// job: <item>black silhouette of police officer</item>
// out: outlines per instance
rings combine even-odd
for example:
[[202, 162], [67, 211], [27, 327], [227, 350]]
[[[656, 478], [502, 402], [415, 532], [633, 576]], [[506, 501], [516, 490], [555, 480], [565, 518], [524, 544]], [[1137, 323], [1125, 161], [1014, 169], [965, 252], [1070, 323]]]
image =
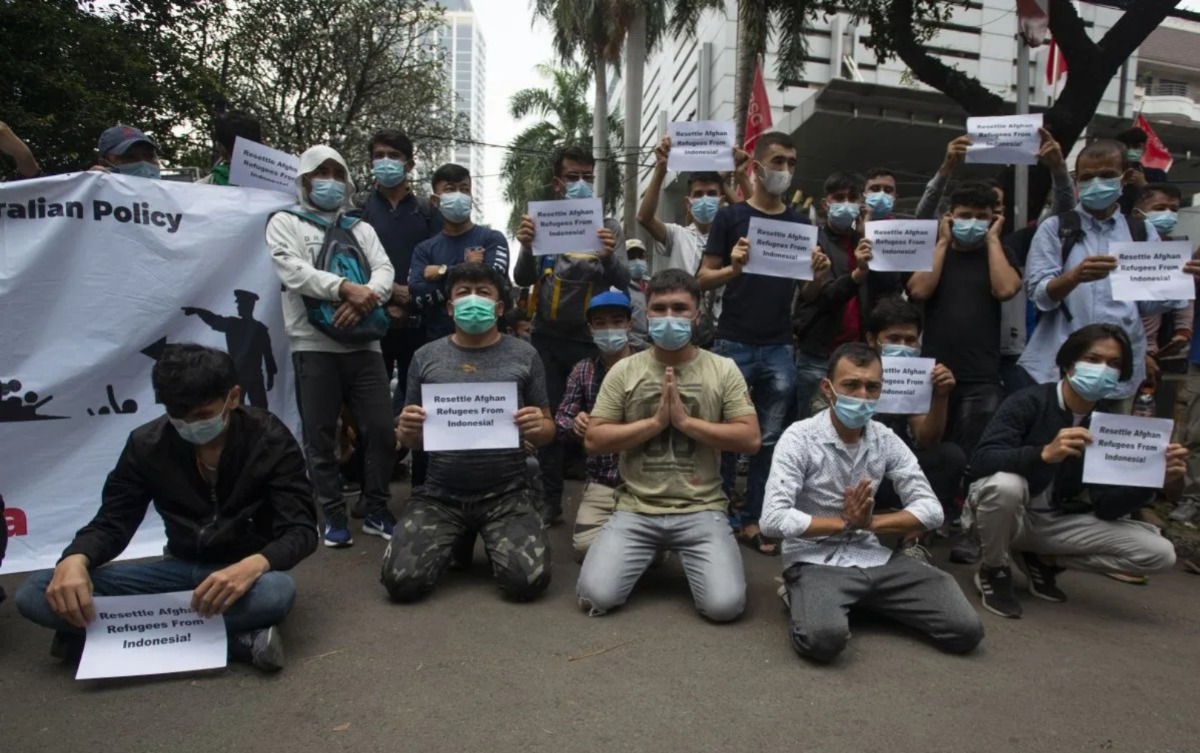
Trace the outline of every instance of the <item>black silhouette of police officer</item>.
[[182, 307], [186, 315], [196, 315], [212, 329], [225, 334], [227, 351], [234, 361], [243, 401], [248, 401], [252, 407], [268, 408], [267, 392], [273, 389], [277, 367], [273, 356], [268, 327], [253, 317], [254, 309], [259, 296], [253, 292], [244, 290], [235, 290], [234, 295], [238, 313], [237, 317], [221, 316], [207, 310], [195, 307]]

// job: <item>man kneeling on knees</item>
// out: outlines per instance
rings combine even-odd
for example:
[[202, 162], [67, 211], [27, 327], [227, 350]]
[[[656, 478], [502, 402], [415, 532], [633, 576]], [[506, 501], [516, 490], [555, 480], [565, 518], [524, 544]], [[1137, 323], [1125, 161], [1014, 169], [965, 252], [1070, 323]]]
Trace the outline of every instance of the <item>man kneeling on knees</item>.
[[[100, 510], [90, 523], [78, 532], [54, 570], [33, 573], [17, 593], [18, 609], [28, 619], [57, 631], [51, 653], [62, 658], [78, 658], [86, 626], [95, 616], [92, 597], [193, 591], [192, 608], [203, 616], [223, 615], [229, 635], [230, 658], [270, 671], [281, 669], [285, 657], [277, 628], [293, 607], [295, 584], [285, 572], [313, 552], [317, 545], [315, 502], [299, 445], [286, 427], [268, 411], [241, 405], [233, 360], [224, 352], [193, 344], [168, 345], [151, 372], [155, 395], [168, 414], [134, 430], [104, 486]], [[108, 564], [126, 548], [142, 521], [151, 500], [165, 524], [167, 556], [158, 561]]]
[[[498, 584], [506, 595], [517, 601], [530, 601], [546, 590], [551, 578], [549, 548], [536, 502], [527, 480], [525, 451], [519, 445], [506, 449], [428, 452], [427, 483], [414, 489], [384, 556], [381, 579], [393, 601], [411, 602], [428, 594], [453, 558], [457, 545], [481, 535]], [[497, 318], [503, 315], [503, 278], [493, 267], [470, 261], [451, 268], [447, 278], [448, 307], [455, 324], [455, 333], [422, 346], [416, 353], [409, 368], [405, 406], [398, 420], [397, 439], [409, 449], [422, 449], [426, 412], [422, 407], [422, 384], [515, 383], [519, 408], [509, 420], [516, 424], [523, 440], [540, 447], [553, 439], [556, 430], [550, 416], [544, 371], [536, 351], [530, 344], [497, 331]]]
[[[840, 346], [830, 358], [827, 377], [821, 387], [832, 407], [787, 429], [777, 446], [766, 490], [762, 524], [765, 535], [783, 538], [784, 577], [790, 612], [790, 638], [799, 655], [824, 663], [834, 660], [849, 641], [848, 610], [854, 606], [896, 620], [930, 637], [939, 648], [954, 653], [968, 653], [980, 643], [984, 632], [977, 615], [952, 576], [920, 560], [882, 546], [876, 534], [906, 534], [939, 527], [944, 513], [912, 451], [890, 428], [871, 420], [883, 386], [882, 364], [876, 349], [854, 343]], [[890, 481], [904, 508], [898, 512], [874, 515], [874, 495], [885, 478]]]
[[[971, 472], [978, 479], [972, 484], [963, 517], [972, 517], [982, 542], [982, 565], [974, 580], [987, 610], [1004, 617], [1019, 618], [1023, 610], [1013, 591], [1009, 554], [1025, 575], [1030, 594], [1046, 601], [1065, 602], [1068, 596], [1057, 586], [1056, 577], [1066, 569], [1105, 573], [1148, 574], [1171, 568], [1176, 560], [1173, 545], [1150, 524], [1130, 519], [1129, 514], [1151, 502], [1156, 492], [1152, 489], [1083, 483], [1083, 457], [1093, 440], [1088, 428], [1094, 408], [1132, 373], [1132, 346], [1126, 333], [1116, 325], [1091, 323], [1070, 335], [1057, 352], [1056, 362], [1062, 378], [1059, 382], [1032, 386], [1007, 398], [989, 424], [971, 460]], [[1164, 487], [1186, 474], [1187, 448], [1172, 443], [1168, 446]]]
[[746, 385], [734, 361], [697, 348], [692, 341], [699, 310], [700, 290], [694, 276], [673, 268], [654, 275], [647, 288], [648, 332], [654, 348], [628, 357], [613, 366], [601, 386], [584, 440], [588, 454], [620, 453], [619, 469], [623, 485], [617, 489], [617, 510], [599, 532], [584, 561], [576, 590], [582, 607], [597, 616], [622, 604], [661, 548], [679, 553], [698, 612], [717, 623], [733, 620], [743, 612], [745, 601], [745, 580], [740, 551], [725, 513], [727, 501], [721, 487], [719, 464], [721, 451], [755, 454], [760, 444], [759, 426]]

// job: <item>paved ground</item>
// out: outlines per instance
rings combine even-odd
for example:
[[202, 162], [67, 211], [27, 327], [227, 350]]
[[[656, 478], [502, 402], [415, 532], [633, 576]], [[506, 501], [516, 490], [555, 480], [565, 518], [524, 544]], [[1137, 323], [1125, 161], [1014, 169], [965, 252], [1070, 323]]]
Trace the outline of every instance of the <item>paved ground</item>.
[[[1200, 749], [1200, 627], [1200, 577], [1170, 573], [1141, 588], [1082, 573], [1063, 578], [1073, 601], [1065, 607], [1027, 600], [1024, 620], [1008, 622], [985, 614], [988, 635], [980, 652], [969, 658], [946, 657], [894, 625], [856, 622], [851, 646], [834, 667], [816, 668], [795, 657], [785, 638], [782, 606], [773, 594], [778, 562], [745, 551], [751, 601], [747, 614], [735, 625], [712, 626], [694, 613], [678, 566], [647, 574], [625, 610], [593, 620], [576, 610], [572, 589], [579, 569], [570, 558], [566, 527], [553, 530], [555, 577], [546, 598], [532, 605], [510, 605], [492, 587], [480, 551], [472, 574], [451, 574], [429, 601], [407, 608], [388, 603], [377, 579], [383, 542], [360, 536], [352, 550], [319, 552], [295, 570], [302, 596], [285, 629], [290, 665], [281, 675], [265, 677], [242, 665], [200, 676], [82, 683], [46, 654], [49, 635], [18, 618], [10, 602], [0, 606], [0, 750], [116, 752], [371, 751], [799, 751], [845, 752], [1140, 751], [1194, 753]], [[11, 594], [20, 578], [0, 578]], [[969, 571], [955, 568], [965, 586]]]

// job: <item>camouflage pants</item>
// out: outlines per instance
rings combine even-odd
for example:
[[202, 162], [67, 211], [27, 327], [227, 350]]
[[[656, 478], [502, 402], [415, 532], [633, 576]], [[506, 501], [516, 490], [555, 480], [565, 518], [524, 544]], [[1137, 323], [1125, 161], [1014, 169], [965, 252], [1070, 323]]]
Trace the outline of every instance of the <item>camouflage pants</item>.
[[515, 601], [529, 601], [541, 594], [549, 584], [551, 576], [549, 544], [531, 493], [527, 489], [452, 498], [449, 494], [434, 492], [427, 487], [419, 487], [401, 515], [384, 556], [381, 580], [393, 600], [400, 602], [414, 601], [428, 594], [451, 561], [456, 543], [481, 535], [497, 582], [503, 592]]

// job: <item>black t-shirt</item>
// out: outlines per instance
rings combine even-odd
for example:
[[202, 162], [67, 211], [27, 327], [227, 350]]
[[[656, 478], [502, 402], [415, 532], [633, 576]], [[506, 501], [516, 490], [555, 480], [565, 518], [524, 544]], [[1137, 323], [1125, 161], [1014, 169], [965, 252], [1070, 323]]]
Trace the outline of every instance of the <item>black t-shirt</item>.
[[[923, 339], [923, 356], [933, 358], [946, 365], [960, 384], [995, 384], [1000, 382], [1001, 304], [992, 294], [988, 263], [988, 249], [984, 246], [976, 250], [966, 251], [947, 250], [940, 280], [932, 296], [925, 304], [925, 329]], [[1018, 266], [1010, 250], [1005, 249], [1005, 257], [1015, 270]]]
[[[717, 325], [716, 338], [751, 344], [788, 344], [792, 343], [791, 312], [796, 284], [796, 280], [760, 275], [743, 273], [728, 283], [724, 289], [721, 312]], [[718, 212], [712, 225], [704, 255], [720, 257], [723, 266], [730, 265], [731, 251], [741, 237], [748, 237], [750, 220], [755, 217], [810, 224], [789, 205], [781, 214], [767, 214], [751, 207], [749, 203], [743, 202], [723, 208]]]

